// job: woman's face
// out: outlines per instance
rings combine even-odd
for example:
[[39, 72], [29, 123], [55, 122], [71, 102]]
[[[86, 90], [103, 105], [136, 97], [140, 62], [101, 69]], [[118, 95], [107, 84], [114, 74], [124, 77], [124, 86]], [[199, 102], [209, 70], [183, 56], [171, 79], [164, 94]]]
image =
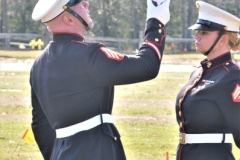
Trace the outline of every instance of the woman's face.
[[194, 35], [195, 41], [195, 47], [197, 52], [204, 53], [208, 51], [213, 44], [217, 38], [219, 33], [218, 31], [207, 31], [197, 30], [195, 36]]

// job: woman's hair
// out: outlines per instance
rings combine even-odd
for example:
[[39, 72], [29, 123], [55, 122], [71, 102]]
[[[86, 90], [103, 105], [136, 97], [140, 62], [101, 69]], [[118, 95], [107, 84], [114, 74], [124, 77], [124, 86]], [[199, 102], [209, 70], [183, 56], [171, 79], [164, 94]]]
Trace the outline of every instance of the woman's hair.
[[224, 34], [227, 34], [229, 37], [229, 44], [232, 50], [235, 51], [240, 50], [240, 35], [238, 33], [234, 32], [228, 32], [228, 31]]

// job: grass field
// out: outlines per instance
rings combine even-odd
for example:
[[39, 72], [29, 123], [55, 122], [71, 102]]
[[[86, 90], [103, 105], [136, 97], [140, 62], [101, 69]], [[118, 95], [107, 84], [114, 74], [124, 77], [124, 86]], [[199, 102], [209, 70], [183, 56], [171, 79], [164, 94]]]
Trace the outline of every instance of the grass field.
[[[165, 155], [168, 151], [170, 155], [170, 160], [174, 160], [176, 147], [178, 143], [178, 127], [176, 123], [174, 107], [176, 96], [181, 87], [187, 80], [190, 73], [186, 72], [160, 72], [159, 76], [155, 79], [150, 81], [135, 84], [119, 86], [116, 87], [113, 113], [116, 124], [121, 134], [123, 143], [128, 160], [165, 160]], [[31, 118], [30, 90], [29, 81], [29, 72], [8, 72], [0, 71], [0, 128], [0, 155], [2, 160], [42, 160], [42, 158], [35, 143], [31, 145], [24, 142], [21, 137], [27, 128], [30, 128]], [[181, 61], [192, 59], [203, 59], [200, 55], [193, 54], [187, 55], [165, 55], [165, 62], [173, 62], [178, 63], [180, 58]], [[34, 58], [40, 52], [25, 53], [24, 57], [21, 57], [19, 52], [14, 52], [14, 56], [12, 53], [0, 51], [0, 57], [8, 57], [15, 58], [16, 53], [18, 58]], [[234, 153], [236, 160], [240, 160], [240, 152], [234, 145]]]

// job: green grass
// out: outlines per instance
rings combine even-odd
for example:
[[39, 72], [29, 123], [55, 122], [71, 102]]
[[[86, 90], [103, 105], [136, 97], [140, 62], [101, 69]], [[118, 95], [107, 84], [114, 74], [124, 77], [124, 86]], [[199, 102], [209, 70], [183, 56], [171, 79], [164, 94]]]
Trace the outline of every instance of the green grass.
[[[170, 153], [170, 160], [175, 160], [175, 153], [178, 142], [178, 127], [175, 118], [175, 110], [174, 108], [176, 95], [189, 77], [190, 73], [169, 73], [161, 72], [157, 78], [153, 80], [136, 84], [117, 86], [115, 92], [115, 96], [113, 112], [115, 119], [116, 125], [121, 135], [122, 140], [127, 157], [130, 160], [155, 160], [157, 159], [164, 160], [166, 152]], [[0, 71], [0, 128], [0, 155], [2, 160], [43, 160], [35, 142], [31, 145], [24, 142], [21, 137], [22, 137], [26, 129], [30, 128], [31, 118], [30, 90], [29, 81], [29, 72], [8, 72]], [[24, 59], [27, 58], [36, 57], [39, 53], [39, 51], [11, 52], [0, 51], [0, 57], [11, 57]], [[166, 55], [163, 57], [167, 60], [172, 60], [176, 61], [180, 59], [184, 60], [195, 57], [198, 60], [202, 59], [201, 55], [197, 54], [189, 54], [187, 55]], [[240, 160], [240, 156], [239, 149], [234, 145], [233, 150], [236, 160]], [[236, 57], [240, 59], [237, 55]]]
[[1, 95], [10, 96], [29, 96], [30, 94], [29, 90], [30, 90], [29, 82], [28, 84], [25, 80], [29, 78], [29, 73], [27, 72], [0, 72], [0, 80], [1, 78], [0, 85], [1, 85], [0, 92], [0, 97]]
[[161, 124], [160, 126], [158, 121], [155, 122], [151, 121], [144, 121], [140, 122], [129, 121], [127, 122], [117, 122], [116, 125], [118, 126], [119, 130], [122, 134], [122, 139], [123, 143], [126, 153], [128, 159], [133, 160], [148, 160], [165, 159], [165, 155], [167, 151], [168, 153], [169, 151], [171, 159], [174, 159], [175, 155], [176, 145], [178, 141], [178, 138], [176, 134], [177, 130], [177, 126], [174, 124]]
[[36, 144], [31, 145], [24, 142], [21, 137], [22, 137], [26, 129], [30, 127], [29, 125], [30, 119], [20, 120], [17, 117], [13, 119], [9, 119], [5, 120], [6, 119], [1, 116], [0, 121], [1, 119], [0, 138], [0, 150], [1, 160], [39, 160], [43, 159]]
[[[149, 81], [136, 84], [126, 85], [116, 87], [116, 95], [114, 103], [113, 114], [114, 115], [116, 124], [122, 137], [122, 141], [126, 152], [127, 158], [131, 160], [146, 160], [165, 159], [166, 152], [169, 152], [171, 160], [174, 160], [176, 148], [178, 141], [178, 127], [176, 123], [175, 116], [174, 106], [176, 94], [180, 89], [182, 84], [188, 79], [189, 73], [160, 73], [156, 79]], [[0, 93], [5, 97], [0, 99], [0, 118], [1, 122], [0, 127], [0, 151], [1, 159], [6, 160], [30, 159], [35, 160], [42, 160], [42, 159], [36, 144], [30, 145], [24, 142], [21, 138], [26, 129], [30, 128], [31, 118], [31, 106], [20, 101], [22, 99], [28, 97], [30, 102], [30, 89], [28, 81], [29, 73], [25, 72], [0, 72], [1, 78], [1, 82], [13, 83], [15, 76], [21, 81], [17, 81], [16, 89], [20, 89], [25, 88], [23, 92], [16, 95], [5, 91]], [[234, 153], [236, 158], [240, 158], [239, 150], [234, 145]], [[166, 91], [169, 92], [167, 96], [162, 96]], [[138, 91], [142, 93], [137, 96], [133, 95], [138, 92]], [[125, 91], [128, 96], [123, 96]], [[9, 86], [12, 90], [14, 88]], [[4, 88], [8, 89], [5, 85]]]
[[[8, 51], [0, 50], [0, 57], [11, 58], [27, 59], [28, 58], [36, 58], [41, 52], [41, 50], [32, 50], [14, 51]], [[190, 53], [184, 54], [186, 53], [178, 54], [164, 54], [163, 59], [169, 61], [167, 60], [176, 61], [195, 60], [201, 60], [206, 57], [202, 55], [202, 54], [194, 52]], [[240, 61], [240, 54], [235, 54], [234, 57], [237, 61]]]
[[[184, 54], [186, 53], [180, 54], [168, 54], [164, 55], [164, 59], [171, 60], [177, 60], [175, 59], [182, 60], [189, 60], [187, 59], [194, 60], [201, 60], [205, 58], [205, 56], [200, 53], [192, 52], [194, 53], [190, 53]], [[237, 60], [240, 60], [240, 54], [234, 54], [234, 58]]]
[[35, 58], [42, 52], [38, 50], [24, 51], [8, 51], [0, 50], [0, 57], [9, 58], [17, 58], [21, 59], [30, 58]]

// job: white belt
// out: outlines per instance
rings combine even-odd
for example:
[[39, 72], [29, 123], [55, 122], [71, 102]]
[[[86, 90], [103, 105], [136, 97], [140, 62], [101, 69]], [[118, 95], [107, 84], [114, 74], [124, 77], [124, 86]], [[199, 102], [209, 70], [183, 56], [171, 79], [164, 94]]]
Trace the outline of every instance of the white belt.
[[69, 126], [64, 128], [56, 129], [56, 138], [62, 138], [70, 136], [82, 131], [88, 130], [93, 128], [101, 124], [102, 123], [110, 123], [114, 123], [110, 114], [102, 114], [102, 122], [101, 121], [101, 115], [98, 115], [85, 121], [78, 123], [74, 125]]
[[232, 143], [232, 134], [225, 134], [221, 133], [217, 134], [190, 134], [180, 133], [179, 136], [179, 143], [184, 144], [202, 143]]

